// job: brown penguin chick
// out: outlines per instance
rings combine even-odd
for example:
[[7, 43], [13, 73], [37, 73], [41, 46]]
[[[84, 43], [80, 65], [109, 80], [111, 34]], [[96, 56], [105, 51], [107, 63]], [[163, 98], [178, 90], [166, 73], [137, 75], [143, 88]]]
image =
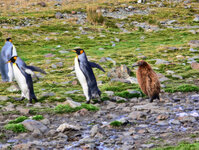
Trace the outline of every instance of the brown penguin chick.
[[151, 67], [146, 61], [143, 60], [139, 61], [138, 62], [138, 63], [132, 67], [137, 66], [139, 66], [137, 71], [136, 74], [137, 79], [140, 87], [144, 94], [145, 94], [150, 97], [150, 102], [153, 102], [153, 99], [161, 99], [159, 98], [160, 88], [160, 83], [157, 75], [153, 70]]

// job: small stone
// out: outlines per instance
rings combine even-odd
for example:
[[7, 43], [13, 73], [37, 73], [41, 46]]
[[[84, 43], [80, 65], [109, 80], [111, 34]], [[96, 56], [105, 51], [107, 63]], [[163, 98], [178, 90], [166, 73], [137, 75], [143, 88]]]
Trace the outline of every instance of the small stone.
[[94, 39], [94, 37], [92, 36], [88, 36], [89, 39]]
[[35, 120], [28, 119], [22, 122], [22, 123], [25, 127], [27, 130], [32, 131], [38, 130], [43, 133], [47, 131], [48, 128], [40, 122]]
[[73, 38], [80, 39], [80, 36], [76, 36]]
[[146, 120], [147, 116], [146, 117], [146, 113], [139, 111], [134, 111], [132, 112], [128, 115], [128, 119], [129, 118], [133, 120]]
[[120, 42], [120, 39], [119, 38], [115, 38], [116, 43], [117, 42]]
[[116, 96], [115, 96], [110, 99], [117, 102], [123, 101], [126, 102], [127, 100], [127, 99], [122, 97]]
[[195, 17], [193, 21], [195, 22], [199, 22], [199, 15]]
[[199, 47], [199, 40], [192, 40], [190, 41], [189, 41], [188, 45], [190, 45], [190, 47], [195, 47], [195, 48]]
[[99, 125], [94, 125], [91, 130], [90, 133], [91, 137], [94, 137], [97, 133], [99, 130]]
[[111, 58], [110, 57], [106, 57], [107, 62], [108, 61], [110, 61], [114, 64], [112, 65], [116, 65], [116, 61], [115, 61]]
[[107, 61], [106, 57], [102, 57], [99, 61], [100, 62], [106, 62]]
[[72, 94], [77, 93], [81, 90], [72, 90], [74, 91], [68, 91], [64, 93], [66, 94]]
[[15, 105], [11, 103], [7, 104], [9, 105], [3, 107], [3, 109], [5, 109], [7, 111], [14, 111], [15, 110], [14, 106], [15, 108]]
[[199, 70], [199, 63], [195, 62], [192, 62], [191, 64], [191, 68], [197, 70]]
[[158, 115], [157, 120], [164, 120], [168, 119], [169, 116], [164, 114], [160, 114], [162, 115]]
[[63, 67], [63, 62], [60, 62], [56, 63], [56, 66], [60, 68]]
[[156, 124], [160, 126], [165, 126], [169, 125], [167, 121], [160, 121]]
[[59, 12], [58, 11], [55, 15], [55, 18], [59, 19], [63, 18], [63, 14]]
[[7, 101], [9, 99], [8, 96], [4, 96], [0, 95], [0, 101]]
[[189, 30], [190, 33], [194, 34], [198, 33], [194, 30]]
[[54, 57], [55, 55], [51, 53], [47, 54], [43, 56], [48, 58], [49, 57]]
[[198, 50], [191, 48], [188, 50], [191, 52], [198, 52]]
[[81, 104], [72, 100], [68, 100], [63, 103], [62, 104], [71, 106], [73, 108], [81, 106]]
[[71, 11], [71, 14], [76, 14], [78, 12], [74, 11]]
[[63, 132], [67, 130], [73, 130], [78, 131], [82, 129], [80, 128], [82, 127], [73, 125], [66, 123], [64, 123], [60, 125], [57, 129], [58, 132]]
[[170, 121], [170, 123], [176, 125], [180, 125], [181, 124], [180, 121], [174, 119]]
[[191, 94], [190, 99], [195, 102], [199, 102], [199, 94], [194, 94], [196, 95], [192, 95]]
[[195, 117], [188, 116], [184, 116], [182, 117], [178, 117], [178, 119], [179, 121], [184, 123], [185, 122], [193, 122], [191, 123], [195, 122], [196, 122], [196, 121]]
[[156, 59], [156, 63], [155, 64], [157, 65], [164, 64], [168, 65], [166, 64], [171, 64], [169, 62], [161, 59]]
[[97, 50], [106, 50], [104, 48], [100, 48]]
[[39, 121], [45, 125], [49, 125], [50, 123], [49, 119], [45, 118]]
[[179, 75], [174, 75], [173, 73], [172, 77], [174, 78], [183, 79], [183, 77]]
[[52, 64], [51, 67], [55, 69], [58, 67], [54, 64]]
[[15, 145], [11, 148], [14, 150], [26, 150], [31, 149], [31, 145], [33, 144], [29, 143], [21, 143], [16, 145]]
[[79, 117], [80, 116], [84, 116], [89, 114], [89, 111], [86, 109], [84, 108], [80, 110], [75, 113], [74, 116]]
[[177, 20], [170, 20], [166, 22], [168, 23], [166, 24], [170, 25], [177, 22], [175, 21]]
[[19, 106], [17, 106], [16, 109], [18, 111], [22, 114], [27, 115], [29, 114], [30, 109]]
[[152, 142], [151, 144], [142, 144], [141, 147], [149, 149], [150, 148], [154, 147], [155, 146]]
[[112, 91], [107, 91], [103, 92], [105, 93], [109, 96], [114, 96], [114, 92]]
[[14, 85], [10, 86], [8, 89], [7, 87], [7, 91], [12, 92], [16, 92], [20, 91], [20, 89], [17, 85]]
[[96, 140], [89, 137], [86, 137], [82, 139], [78, 142], [81, 144], [94, 143], [95, 141]]
[[49, 93], [45, 92], [43, 94], [42, 92], [42, 97], [49, 97], [54, 96], [56, 95], [52, 92]]
[[78, 81], [77, 83], [77, 80], [73, 80], [75, 81], [72, 81], [72, 85], [77, 85]]

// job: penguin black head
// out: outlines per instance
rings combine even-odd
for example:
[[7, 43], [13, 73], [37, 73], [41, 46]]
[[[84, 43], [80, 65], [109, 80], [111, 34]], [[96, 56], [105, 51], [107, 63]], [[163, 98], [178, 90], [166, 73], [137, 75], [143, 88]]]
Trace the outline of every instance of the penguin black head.
[[13, 56], [8, 62], [8, 63], [13, 62], [11, 63], [15, 63], [15, 62], [17, 58], [17, 56]]
[[12, 42], [12, 39], [10, 37], [5, 39], [7, 40], [5, 41]]
[[84, 53], [84, 50], [80, 48], [78, 48], [71, 51], [78, 53], [76, 54], [78, 55], [82, 55], [80, 54]]

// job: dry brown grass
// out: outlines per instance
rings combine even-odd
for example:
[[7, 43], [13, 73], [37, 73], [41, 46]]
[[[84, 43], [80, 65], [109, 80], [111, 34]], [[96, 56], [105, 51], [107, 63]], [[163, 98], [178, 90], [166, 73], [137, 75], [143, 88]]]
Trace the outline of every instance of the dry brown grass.
[[[49, 0], [0, 0], [0, 12], [5, 14], [9, 12], [18, 12], [23, 11], [30, 12], [45, 11], [54, 10], [52, 9], [59, 10], [69, 10], [69, 11], [83, 8], [83, 9], [87, 8], [88, 5], [99, 5], [105, 3], [107, 4], [112, 3], [129, 2], [131, 1], [132, 3], [132, 0], [94, 0], [62, 0], [61, 5], [61, 7], [54, 7], [54, 4], [59, 2]], [[42, 7], [38, 5], [36, 5], [40, 2], [45, 2], [47, 6], [46, 7]], [[136, 0], [133, 0], [134, 1]]]
[[90, 21], [90, 23], [95, 25], [99, 24], [103, 24], [104, 20], [104, 17], [103, 17], [101, 12], [99, 8], [96, 6], [88, 6], [87, 9], [87, 19], [89, 23]]

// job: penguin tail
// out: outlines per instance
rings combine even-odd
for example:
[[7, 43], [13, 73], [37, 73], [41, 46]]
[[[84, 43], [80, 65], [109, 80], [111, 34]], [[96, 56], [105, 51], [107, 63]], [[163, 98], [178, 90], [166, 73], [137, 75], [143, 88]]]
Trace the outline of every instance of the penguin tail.
[[45, 74], [46, 74], [46, 72], [40, 68], [35, 66], [26, 66], [27, 68], [33, 71], [39, 72]]

